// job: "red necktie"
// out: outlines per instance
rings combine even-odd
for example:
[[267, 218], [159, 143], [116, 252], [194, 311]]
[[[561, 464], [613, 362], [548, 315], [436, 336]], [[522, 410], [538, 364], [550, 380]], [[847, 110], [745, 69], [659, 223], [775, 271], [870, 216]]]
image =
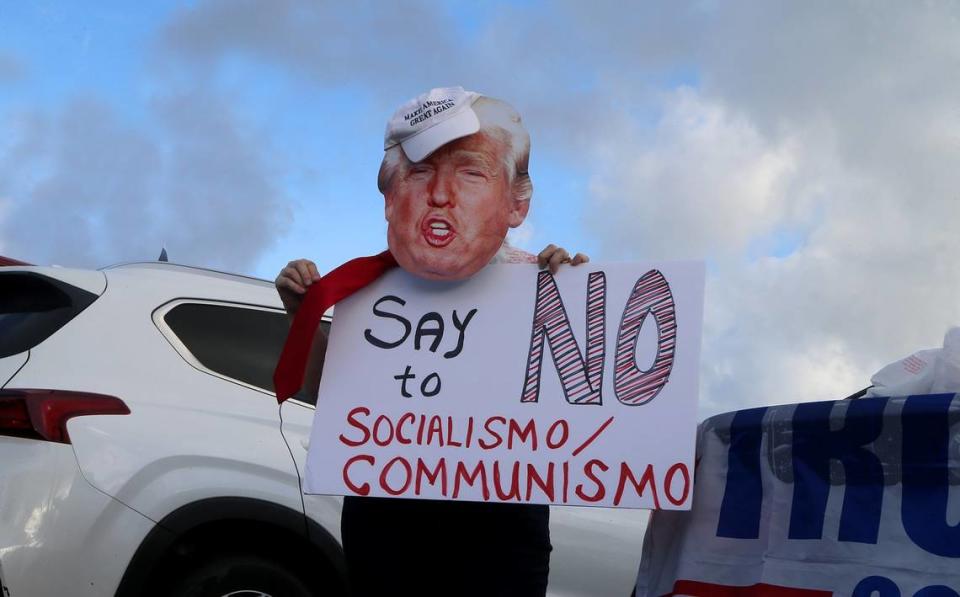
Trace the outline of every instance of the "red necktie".
[[315, 334], [323, 315], [331, 306], [366, 286], [398, 264], [388, 250], [377, 255], [357, 258], [341, 265], [310, 286], [295, 317], [274, 373], [273, 381], [278, 402], [282, 402], [296, 393], [302, 386], [308, 358]]

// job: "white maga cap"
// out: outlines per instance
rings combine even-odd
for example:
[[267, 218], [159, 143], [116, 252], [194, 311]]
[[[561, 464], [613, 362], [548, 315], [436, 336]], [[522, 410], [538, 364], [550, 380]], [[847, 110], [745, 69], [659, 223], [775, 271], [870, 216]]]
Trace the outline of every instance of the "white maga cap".
[[435, 88], [412, 99], [400, 106], [389, 120], [385, 131], [384, 146], [385, 151], [399, 143], [410, 162], [418, 162], [424, 159], [437, 149], [451, 141], [478, 132], [480, 127], [478, 118], [471, 105], [481, 95], [474, 92], [466, 91], [460, 86], [455, 87]]

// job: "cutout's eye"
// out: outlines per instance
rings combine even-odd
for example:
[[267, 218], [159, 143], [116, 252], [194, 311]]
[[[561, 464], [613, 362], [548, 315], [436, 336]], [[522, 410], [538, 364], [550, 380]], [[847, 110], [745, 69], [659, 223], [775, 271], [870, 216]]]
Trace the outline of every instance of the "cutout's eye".
[[474, 180], [484, 180], [487, 178], [487, 174], [483, 171], [478, 169], [461, 169], [461, 175], [469, 179]]
[[412, 176], [420, 176], [429, 174], [432, 170], [432, 168], [426, 165], [413, 165], [408, 169], [408, 174]]

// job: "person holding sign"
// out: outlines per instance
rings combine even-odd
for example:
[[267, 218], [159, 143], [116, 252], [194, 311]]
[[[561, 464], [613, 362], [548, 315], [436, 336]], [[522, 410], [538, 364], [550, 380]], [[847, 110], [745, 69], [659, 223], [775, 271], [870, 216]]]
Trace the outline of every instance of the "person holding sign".
[[[508, 103], [455, 87], [433, 89], [400, 106], [388, 122], [377, 186], [384, 196], [389, 251], [358, 266], [353, 261], [337, 269], [348, 278], [331, 300], [348, 295], [394, 265], [427, 280], [465, 280], [490, 263], [535, 262], [555, 273], [562, 263], [578, 265], [589, 259], [550, 244], [538, 257], [513, 248], [504, 241], [507, 231], [522, 224], [528, 212], [533, 187], [528, 172], [530, 140], [519, 115]], [[545, 595], [549, 568], [549, 510], [547, 505], [429, 501], [345, 496], [341, 533], [352, 587], [357, 596], [388, 594], [505, 596], [530, 597]], [[294, 316], [311, 285], [326, 283], [310, 260], [293, 260], [280, 272], [275, 283], [288, 315]], [[318, 330], [308, 359], [302, 391], [317, 393], [327, 337]]]

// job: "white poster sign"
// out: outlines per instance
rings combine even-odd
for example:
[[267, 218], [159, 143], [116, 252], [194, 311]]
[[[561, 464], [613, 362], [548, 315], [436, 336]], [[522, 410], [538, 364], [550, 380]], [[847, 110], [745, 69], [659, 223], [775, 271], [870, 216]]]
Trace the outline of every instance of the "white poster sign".
[[555, 276], [529, 265], [493, 265], [463, 282], [427, 282], [397, 268], [338, 305], [328, 347], [307, 464], [306, 492], [322, 494], [668, 509], [690, 508], [705, 268], [698, 262], [592, 264], [564, 268]]

